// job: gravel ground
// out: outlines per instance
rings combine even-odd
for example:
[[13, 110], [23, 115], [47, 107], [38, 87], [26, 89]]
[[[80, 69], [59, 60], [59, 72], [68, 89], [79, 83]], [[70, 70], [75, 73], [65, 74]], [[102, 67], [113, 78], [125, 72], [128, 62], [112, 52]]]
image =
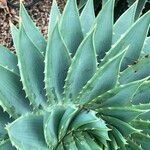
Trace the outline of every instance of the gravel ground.
[[[30, 15], [36, 24], [38, 26], [45, 37], [46, 39], [47, 37], [48, 22], [50, 9], [52, 2], [52, 0], [42, 0], [33, 6], [35, 7], [30, 8], [32, 9], [27, 9]], [[16, 18], [18, 18], [18, 9], [14, 9], [10, 7], [9, 6], [10, 12], [12, 16], [11, 18], [9, 16], [4, 10], [5, 9], [0, 9], [0, 44], [4, 45], [5, 46], [11, 50], [14, 51], [14, 47], [13, 46], [11, 34], [10, 35], [9, 20], [11, 19], [11, 20], [16, 26], [18, 23], [18, 22]], [[63, 9], [65, 4], [65, 0], [58, 0], [58, 5], [61, 11]]]

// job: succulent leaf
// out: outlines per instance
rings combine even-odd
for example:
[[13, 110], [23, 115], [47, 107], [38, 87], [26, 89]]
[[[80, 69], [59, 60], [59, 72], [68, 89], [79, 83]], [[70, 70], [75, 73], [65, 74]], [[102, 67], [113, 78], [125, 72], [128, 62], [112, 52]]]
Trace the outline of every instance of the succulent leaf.
[[146, 120], [144, 121], [149, 121], [150, 119], [150, 103], [146, 103], [148, 104], [143, 104], [133, 105], [132, 107], [137, 109], [146, 110], [147, 112], [143, 114], [142, 114], [137, 118], [139, 119]]
[[77, 7], [76, 0], [69, 0], [63, 12], [62, 16], [60, 20], [60, 30], [62, 34], [62, 38], [63, 37], [65, 42], [67, 46], [67, 47], [72, 55], [73, 57], [80, 43], [83, 39], [83, 35], [81, 27], [81, 25], [80, 21]]
[[130, 150], [130, 149], [143, 150], [141, 147], [141, 146], [131, 139], [129, 139], [128, 142], [127, 149], [129, 149]]
[[121, 134], [119, 130], [118, 132], [118, 129], [114, 127], [111, 126], [112, 132], [111, 130], [112, 134], [113, 138], [114, 137], [119, 148], [124, 149], [125, 149], [125, 145], [127, 145], [127, 141], [126, 140], [122, 134], [122, 132]]
[[0, 65], [10, 71], [11, 71], [16, 74], [19, 75], [19, 70], [17, 64], [17, 57], [6, 48], [1, 45], [0, 46], [0, 55], [1, 53], [0, 58]]
[[122, 72], [121, 72], [119, 80], [120, 84], [124, 84], [138, 80], [141, 80], [142, 79], [150, 76], [150, 70], [147, 68], [150, 68], [150, 56], [146, 56], [146, 57], [140, 59], [134, 62], [134, 64], [129, 67]]
[[150, 101], [150, 80], [146, 81], [145, 81], [135, 93], [132, 100], [133, 104], [137, 105], [141, 103], [142, 104], [146, 104], [150, 102], [149, 99]]
[[145, 104], [134, 105], [131, 107], [138, 109], [145, 110], [149, 110], [150, 103], [147, 103]]
[[43, 149], [48, 150], [48, 148], [45, 142], [43, 130], [43, 116], [39, 115], [38, 116], [36, 115], [28, 114], [30, 115], [23, 116], [20, 118], [16, 120], [11, 124], [6, 126], [6, 128], [8, 132], [10, 139], [13, 144], [14, 145], [19, 149], [36, 149], [38, 150]]
[[143, 54], [141, 55], [147, 56], [145, 55], [150, 55], [150, 37], [147, 37], [145, 41], [144, 46], [142, 50]]
[[139, 120], [137, 119], [133, 121], [132, 120], [131, 124], [138, 129], [143, 130], [141, 131], [145, 134], [150, 134], [150, 121], [140, 120], [142, 119]]
[[74, 118], [78, 112], [78, 109], [77, 108], [69, 107], [68, 107], [64, 113], [60, 121], [59, 128], [59, 137], [58, 135], [59, 140], [63, 138], [67, 133], [67, 131], [71, 122]]
[[[120, 68], [121, 61], [126, 50], [126, 49], [121, 53], [120, 53], [116, 56], [110, 60], [102, 67], [98, 69], [94, 76], [90, 79], [81, 92], [78, 98], [80, 104], [85, 104], [89, 102], [96, 97], [106, 92], [112, 88], [116, 86], [118, 78], [118, 75]], [[111, 70], [109, 69], [110, 67], [111, 69]], [[106, 79], [108, 80], [105, 80]]]
[[12, 36], [15, 49], [17, 51], [19, 48], [18, 42], [19, 40], [18, 41], [19, 35], [19, 30], [14, 24], [10, 22], [10, 29]]
[[96, 71], [97, 64], [95, 48], [93, 44], [93, 32], [95, 31], [92, 31], [83, 41], [80, 45], [72, 61], [72, 63], [69, 69], [68, 74], [66, 79], [65, 88], [65, 99], [67, 99], [67, 100], [75, 98], [81, 90], [84, 85], [89, 81]]
[[57, 146], [58, 140], [58, 130], [60, 122], [61, 119], [65, 111], [65, 108], [60, 106], [61, 107], [57, 106], [57, 108], [55, 108], [52, 110], [50, 115], [47, 115], [47, 113], [44, 119], [45, 120], [44, 127], [45, 138], [48, 145], [51, 149], [53, 149]]
[[52, 33], [55, 27], [58, 20], [61, 15], [59, 9], [57, 5], [56, 0], [53, 0], [53, 1], [50, 14], [49, 21], [49, 25], [48, 30], [49, 32], [48, 35], [50, 39], [50, 36]]
[[87, 144], [88, 142], [88, 146], [89, 145], [91, 149], [100, 149], [101, 150], [101, 148], [97, 143], [97, 142], [92, 139], [91, 138], [89, 134], [90, 133], [83, 133], [84, 137], [86, 141]]
[[[51, 35], [48, 40], [47, 49], [45, 60], [45, 86], [48, 99], [48, 101], [52, 104], [56, 102], [62, 102], [62, 97], [63, 89], [65, 81], [67, 74], [67, 72], [71, 62], [71, 58], [70, 58], [68, 50], [65, 45], [61, 36], [58, 28], [58, 24], [57, 24], [54, 29], [53, 33]], [[57, 46], [55, 43], [57, 40]], [[53, 99], [54, 101], [54, 102], [52, 101]]]
[[92, 101], [91, 102], [91, 106], [95, 108], [99, 108], [112, 107], [118, 107], [123, 106], [121, 107], [127, 106], [131, 106], [132, 102], [132, 98], [141, 85], [142, 85], [143, 81], [144, 80], [140, 80], [140, 81], [131, 82], [131, 83], [123, 85], [118, 86], [115, 88], [106, 92], [103, 94], [99, 96], [95, 99]]
[[1, 66], [0, 67], [0, 79], [4, 79], [2, 80], [0, 80], [0, 100], [1, 98], [0, 104], [3, 108], [5, 110], [9, 113], [9, 115], [14, 117], [15, 118], [22, 114], [27, 113], [29, 111], [30, 111], [29, 101], [25, 98], [25, 94], [23, 90], [22, 84], [20, 80], [20, 76], [19, 76], [12, 72], [8, 70]]
[[119, 130], [124, 137], [126, 137], [133, 133], [139, 132], [141, 131], [133, 127], [127, 123], [121, 120], [114, 117], [106, 116], [104, 117], [103, 117], [106, 122], [115, 127]]
[[146, 135], [142, 133], [136, 133], [131, 136], [137, 141], [138, 145], [142, 145], [141, 146], [144, 150], [148, 150], [149, 149], [149, 145], [150, 137], [149, 135]]
[[77, 145], [75, 142], [73, 135], [69, 134], [68, 136], [64, 138], [65, 142], [64, 144], [65, 146], [64, 145], [65, 149], [69, 149], [78, 150]]
[[99, 63], [101, 59], [105, 56], [105, 52], [107, 52], [111, 47], [112, 41], [113, 25], [113, 14], [114, 4], [114, 0], [109, 0], [102, 9], [98, 15], [95, 21], [94, 25], [96, 24], [97, 27], [95, 31], [94, 42], [96, 50], [98, 57], [98, 61]]
[[39, 51], [40, 52], [44, 55], [46, 50], [46, 42], [43, 36], [35, 25], [34, 23], [28, 14], [23, 4], [21, 2], [20, 7], [20, 17], [22, 18], [20, 18], [25, 31], [27, 35], [34, 44], [35, 46]]
[[80, 18], [82, 30], [84, 37], [86, 36], [86, 35], [90, 30], [93, 23], [95, 19], [95, 15], [94, 11], [93, 0], [88, 0], [83, 10], [82, 11]]
[[132, 6], [128, 8], [128, 10], [123, 13], [115, 23], [113, 27], [113, 35], [112, 44], [115, 44], [125, 32], [129, 29], [130, 29], [130, 28], [133, 24], [135, 20], [134, 19], [135, 14], [137, 5], [137, 0]]
[[136, 109], [135, 109], [131, 107], [122, 107], [124, 108], [120, 107], [108, 107], [106, 108], [100, 108], [96, 111], [100, 114], [102, 114], [107, 116], [111, 116], [119, 119], [125, 122], [129, 122], [133, 120], [139, 116], [141, 114], [147, 112], [147, 111]]
[[16, 150], [16, 148], [12, 146], [12, 145], [9, 139], [6, 140], [1, 142], [0, 143], [0, 150]]
[[[19, 43], [17, 53], [18, 57], [18, 61], [20, 72], [22, 82], [27, 96], [32, 104], [36, 107], [38, 107], [41, 103], [41, 105], [45, 105], [45, 100], [44, 81], [44, 60], [43, 56], [37, 49], [28, 37], [25, 31], [23, 26], [21, 25], [19, 33]], [[27, 46], [28, 48], [28, 49], [26, 48]]]
[[[83, 133], [76, 133], [74, 139], [75, 137], [77, 147], [79, 148], [77, 149], [85, 149], [90, 150], [90, 146], [89, 145], [82, 134]], [[83, 138], [82, 139], [82, 137], [83, 137]]]
[[[13, 119], [9, 117], [9, 115], [5, 112], [3, 111], [1, 107], [0, 108], [0, 117], [1, 115], [0, 120], [0, 141], [7, 137], [7, 131], [5, 129], [5, 124], [9, 124], [8, 123], [13, 121]], [[1, 146], [1, 142], [0, 144]]]
[[143, 8], [145, 5], [145, 3], [149, 0], [138, 0], [138, 3], [136, 12], [135, 19], [138, 19], [140, 16], [142, 12]]
[[[143, 114], [138, 117], [140, 119], [146, 120], [150, 120], [150, 111], [148, 111], [148, 112]], [[150, 106], [149, 104], [148, 107]], [[144, 109], [145, 109], [145, 108], [144, 107]]]
[[145, 40], [149, 26], [150, 22], [150, 12], [147, 12], [147, 13], [135, 22], [130, 29], [126, 31], [126, 32], [115, 44], [109, 51], [105, 58], [104, 59], [100, 64], [100, 66], [104, 65], [108, 60], [116, 55], [121, 51], [125, 49], [126, 47], [130, 45], [130, 46], [122, 62], [121, 70], [123, 70], [128, 67], [128, 65], [134, 64], [134, 63], [139, 57]]

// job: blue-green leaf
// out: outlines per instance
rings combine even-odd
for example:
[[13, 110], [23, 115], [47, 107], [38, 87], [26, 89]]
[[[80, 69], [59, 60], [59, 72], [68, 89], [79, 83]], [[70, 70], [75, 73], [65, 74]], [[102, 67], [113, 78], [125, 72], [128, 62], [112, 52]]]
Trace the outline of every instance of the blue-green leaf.
[[146, 57], [140, 59], [136, 62], [134, 62], [134, 65], [132, 65], [123, 71], [120, 75], [120, 76], [119, 80], [120, 84], [124, 84], [138, 80], [140, 80], [149, 76], [150, 76], [150, 69], [147, 68], [150, 68], [150, 56], [146, 56]]
[[133, 107], [109, 107], [105, 108], [101, 108], [97, 109], [97, 111], [99, 114], [103, 114], [105, 117], [105, 115], [114, 117], [119, 119], [125, 122], [129, 122], [136, 118], [141, 114], [146, 112], [147, 111], [131, 108]]
[[19, 45], [18, 46], [19, 39], [18, 41], [19, 35], [19, 30], [14, 24], [10, 23], [10, 29], [13, 41], [14, 46], [16, 51], [20, 48], [18, 47]]
[[[0, 141], [4, 139], [7, 133], [7, 131], [5, 129], [5, 125], [12, 121], [14, 119], [10, 118], [10, 116], [5, 112], [4, 111], [2, 108], [3, 107], [0, 107]], [[1, 145], [1, 144], [0, 143], [0, 145]]]
[[111, 125], [118, 129], [123, 136], [126, 137], [131, 134], [134, 133], [136, 133], [140, 131], [136, 129], [129, 124], [123, 121], [122, 121], [119, 119], [112, 117], [108, 116], [104, 116], [106, 117], [103, 117], [106, 122]]
[[150, 80], [146, 81], [145, 81], [136, 92], [133, 97], [132, 99], [132, 103], [136, 105], [141, 103], [142, 104], [150, 103]]
[[60, 121], [65, 111], [65, 108], [60, 106], [55, 107], [57, 108], [53, 108], [53, 109], [50, 113], [50, 115], [47, 115], [46, 113], [44, 120], [45, 120], [44, 123], [44, 133], [46, 141], [48, 145], [51, 149], [55, 149], [57, 145], [58, 141], [58, 132]]
[[[138, 118], [144, 120], [149, 120], [150, 122], [150, 109], [149, 111], [139, 116]], [[150, 104], [146, 107], [149, 107], [148, 110], [150, 107]], [[144, 109], [145, 111], [145, 108], [141, 108]]]
[[89, 145], [92, 150], [98, 150], [96, 149], [102, 150], [98, 144], [90, 137], [88, 133], [84, 132], [86, 133], [83, 133], [84, 137], [86, 141]]
[[75, 142], [75, 139], [72, 134], [70, 134], [66, 136], [63, 141], [65, 149], [68, 150], [78, 150], [78, 148]]
[[0, 67], [0, 104], [3, 108], [3, 109], [9, 113], [9, 115], [14, 117], [15, 118], [22, 114], [27, 113], [29, 110], [30, 112], [29, 101], [25, 98], [25, 94], [23, 90], [22, 84], [20, 80], [20, 76], [19, 76], [12, 72], [8, 70], [1, 66]]
[[23, 4], [21, 2], [20, 9], [20, 16], [22, 24], [27, 35], [35, 46], [40, 53], [45, 54], [46, 48], [46, 42], [43, 36], [35, 25], [30, 17], [27, 12]]
[[69, 49], [70, 53], [72, 53], [72, 55], [74, 55], [77, 49], [83, 38], [83, 37], [80, 21], [77, 7], [76, 0], [68, 0], [62, 15], [60, 22], [60, 30], [62, 34], [62, 38], [63, 37], [68, 49]]
[[122, 65], [121, 70], [123, 70], [129, 65], [134, 64], [134, 60], [135, 62], [139, 57], [145, 40], [149, 26], [150, 22], [150, 12], [147, 12], [146, 14], [142, 16], [139, 20], [135, 22], [132, 26], [114, 46], [110, 49], [108, 53], [104, 59], [100, 64], [100, 66], [101, 66], [107, 62], [108, 60], [116, 55], [126, 47], [130, 45], [129, 49], [128, 49], [126, 54], [122, 62]]
[[63, 89], [65, 81], [66, 75], [67, 77], [67, 72], [70, 65], [71, 61], [68, 51], [63, 41], [58, 28], [58, 24], [57, 24], [52, 34], [53, 35], [49, 37], [48, 42], [46, 55], [45, 62], [45, 85], [46, 91], [48, 98], [52, 105], [52, 103], [62, 102], [62, 97]]
[[17, 57], [6, 48], [1, 45], [0, 46], [0, 65], [13, 72], [17, 74], [18, 76], [19, 74], [19, 72], [17, 64]]
[[[97, 118], [97, 120], [91, 121], [90, 122], [83, 125], [78, 129], [80, 131], [85, 130], [89, 131], [87, 130], [96, 130], [98, 133], [98, 131], [102, 132], [106, 132], [109, 131], [109, 130], [104, 121], [105, 120], [100, 119], [102, 118]], [[92, 134], [92, 131], [91, 132]]]
[[111, 140], [112, 141], [108, 143], [110, 149], [113, 150], [119, 149], [118, 145], [114, 136], [110, 133], [109, 136]]
[[[138, 105], [133, 105], [132, 107], [136, 109], [146, 110], [150, 110], [150, 103], [142, 104], [139, 103]], [[145, 115], [147, 113], [146, 111]]]
[[145, 150], [149, 150], [150, 144], [150, 136], [148, 135], [146, 135], [142, 133], [134, 133], [132, 136], [133, 139], [140, 145], [141, 145], [142, 149]]
[[95, 19], [95, 15], [94, 11], [93, 0], [88, 0], [83, 10], [82, 11], [80, 18], [82, 29], [83, 35], [86, 36], [86, 35], [89, 31]]
[[118, 146], [118, 147], [123, 148], [124, 148], [127, 143], [125, 137], [121, 134], [123, 133], [119, 133], [121, 132], [115, 127], [111, 126], [111, 130], [112, 129], [110, 133], [112, 133], [112, 134], [114, 137]]
[[140, 120], [136, 119], [137, 120], [134, 120], [131, 122], [132, 126], [133, 126], [138, 129], [142, 130], [142, 133], [146, 134], [150, 134], [150, 121], [141, 120], [140, 118]]
[[30, 114], [29, 115], [23, 116], [15, 120], [15, 121], [10, 124], [6, 126], [7, 132], [8, 130], [9, 137], [11, 141], [18, 149], [24, 149], [22, 150], [31, 149], [42, 150], [40, 149], [48, 150], [48, 148], [45, 142], [43, 130], [43, 117], [40, 115], [38, 116]]
[[43, 55], [39, 52], [35, 46], [31, 41], [27, 35], [22, 25], [21, 25], [19, 33], [19, 43], [17, 53], [18, 57], [18, 61], [20, 72], [21, 78], [26, 94], [28, 97], [31, 103], [36, 107], [37, 107], [41, 104], [42, 105], [44, 105], [46, 100], [45, 96], [44, 85], [44, 59]]
[[80, 0], [79, 3], [79, 11], [81, 9], [86, 5], [87, 1], [88, 0]]
[[0, 143], [0, 150], [16, 150], [16, 148], [12, 146], [12, 145], [9, 139], [6, 140], [1, 142]]
[[134, 18], [136, 10], [137, 5], [137, 1], [130, 7], [129, 8], [129, 9], [124, 12], [116, 22], [113, 27], [113, 37], [112, 44], [115, 44], [120, 37], [131, 27], [134, 22]]
[[[141, 80], [129, 83], [130, 84], [121, 85], [107, 92], [93, 100], [93, 102], [91, 102], [91, 106], [96, 105], [93, 107], [97, 108], [112, 107], [129, 106], [131, 106], [132, 99], [134, 95], [139, 88], [143, 83], [146, 80], [144, 79], [142, 80]], [[94, 104], [95, 103], [97, 104]]]
[[111, 48], [112, 40], [113, 24], [113, 15], [114, 9], [113, 11], [114, 7], [114, 0], [109, 0], [106, 4], [102, 9], [98, 15], [96, 19], [95, 23], [97, 27], [96, 28], [94, 39], [96, 51], [98, 56], [98, 61], [104, 57], [105, 53], [106, 52]]
[[127, 150], [133, 150], [134, 149], [139, 150], [143, 150], [141, 146], [142, 145], [140, 145], [137, 143], [132, 139], [128, 138], [128, 145], [126, 145]]
[[150, 37], [147, 37], [145, 41], [144, 46], [142, 50], [142, 54], [143, 56], [150, 55]]
[[98, 119], [95, 114], [95, 113], [91, 111], [92, 112], [87, 113], [86, 111], [83, 111], [81, 112], [75, 117], [70, 126], [71, 130], [75, 130], [80, 127], [86, 124], [97, 121]]
[[123, 55], [125, 51], [121, 52], [123, 53], [120, 53], [116, 56], [107, 62], [103, 67], [99, 68], [93, 77], [88, 82], [83, 88], [77, 100], [78, 101], [83, 104], [85, 104], [89, 102], [96, 97], [113, 88], [116, 84], [118, 79], [118, 75], [120, 68], [121, 61], [123, 57]]
[[74, 136], [75, 142], [78, 148], [78, 149], [87, 150], [91, 150], [91, 149], [87, 142], [83, 136], [82, 133], [78, 132], [74, 134]]
[[135, 20], [138, 19], [142, 12], [145, 4], [147, 1], [150, 1], [148, 0], [138, 0], [138, 3], [135, 16]]
[[59, 10], [57, 4], [56, 0], [53, 0], [53, 1], [50, 14], [49, 21], [48, 35], [49, 39], [56, 25], [57, 21], [61, 15]]
[[93, 75], [96, 71], [96, 54], [93, 43], [93, 30], [83, 41], [79, 47], [74, 57], [71, 65], [69, 69], [67, 78], [66, 79], [65, 90], [65, 94], [66, 100], [65, 101], [73, 98], [76, 97], [82, 88]]
[[63, 138], [67, 132], [70, 124], [71, 122], [74, 118], [78, 112], [78, 109], [77, 108], [69, 107], [68, 107], [62, 117], [60, 121], [59, 128], [59, 140]]

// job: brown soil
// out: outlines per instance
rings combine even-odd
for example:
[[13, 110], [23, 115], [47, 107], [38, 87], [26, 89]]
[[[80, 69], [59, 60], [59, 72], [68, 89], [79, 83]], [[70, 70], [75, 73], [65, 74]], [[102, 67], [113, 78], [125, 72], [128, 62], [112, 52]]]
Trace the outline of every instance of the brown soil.
[[[52, 3], [52, 0], [41, 0], [41, 1], [34, 5], [34, 7], [27, 9], [30, 15], [36, 24], [38, 26], [45, 37], [46, 38], [47, 38], [47, 34], [48, 24], [50, 8]], [[10, 17], [6, 12], [5, 10], [0, 8], [0, 45], [1, 43], [4, 47], [5, 46], [11, 50], [14, 51], [14, 49], [12, 39], [10, 32], [9, 23]], [[17, 19], [18, 17], [18, 8], [14, 9], [10, 7], [9, 7], [11, 15], [12, 16], [11, 20], [16, 26], [18, 23]], [[63, 9], [65, 4], [65, 0], [58, 0], [58, 5], [61, 11]]]

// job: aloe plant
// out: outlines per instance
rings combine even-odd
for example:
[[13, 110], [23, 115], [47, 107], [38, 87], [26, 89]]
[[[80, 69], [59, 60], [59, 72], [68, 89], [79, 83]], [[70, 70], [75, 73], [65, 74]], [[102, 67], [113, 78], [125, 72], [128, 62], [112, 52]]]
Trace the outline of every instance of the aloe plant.
[[148, 150], [150, 145], [150, 79], [150, 61], [149, 57], [150, 49], [150, 41], [147, 35], [150, 22], [150, 11], [141, 17], [135, 22], [134, 17], [136, 13], [137, 2], [135, 3], [119, 18], [114, 25], [113, 18], [114, 0], [109, 0], [103, 7], [96, 18], [93, 9], [93, 1], [89, 0], [83, 10], [79, 17], [76, 0], [68, 1], [62, 14], [60, 13], [55, 1], [53, 1], [50, 16], [50, 21], [47, 42], [43, 37], [27, 13], [23, 5], [20, 6], [20, 24], [18, 29], [11, 23], [11, 30], [17, 55], [13, 54], [4, 47], [0, 46], [0, 123], [0, 150], [13, 150], [17, 149], [24, 150], [46, 150], [50, 149], [63, 150], [108, 150], [114, 150], [118, 149], [123, 150]]

